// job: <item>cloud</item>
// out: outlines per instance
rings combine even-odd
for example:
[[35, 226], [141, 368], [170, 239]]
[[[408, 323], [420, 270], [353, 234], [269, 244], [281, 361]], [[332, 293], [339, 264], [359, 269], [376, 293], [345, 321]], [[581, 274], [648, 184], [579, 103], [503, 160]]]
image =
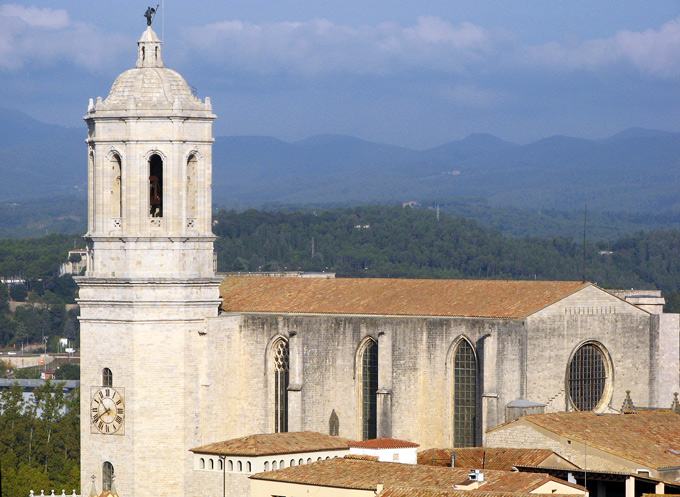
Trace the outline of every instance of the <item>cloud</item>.
[[26, 66], [50, 67], [63, 62], [69, 62], [89, 70], [102, 71], [121, 54], [122, 47], [126, 47], [124, 36], [104, 33], [95, 25], [72, 21], [66, 10], [45, 8], [25, 7], [14, 4], [0, 5], [0, 70], [18, 70]]
[[680, 18], [667, 22], [658, 29], [651, 29], [641, 32], [622, 30], [610, 38], [590, 40], [569, 46], [554, 42], [534, 47], [526, 47], [527, 61], [534, 64], [544, 65], [561, 70], [580, 70], [597, 71], [609, 69], [614, 65], [621, 64], [632, 66], [641, 73], [654, 77], [669, 78], [680, 76]]
[[68, 14], [64, 9], [54, 10], [49, 8], [39, 9], [35, 7], [30, 7], [26, 8], [19, 5], [8, 4], [0, 6], [0, 17], [15, 17], [20, 19], [29, 26], [56, 29], [60, 29], [66, 27], [70, 23]]
[[234, 70], [264, 74], [287, 73], [308, 76], [344, 73], [361, 75], [372, 74], [382, 75], [431, 71], [455, 75], [501, 74], [507, 71], [524, 71], [528, 66], [548, 74], [563, 71], [606, 71], [617, 65], [632, 67], [646, 75], [663, 78], [680, 76], [680, 18], [668, 22], [659, 28], [638, 32], [623, 30], [609, 38], [587, 40], [571, 44], [555, 41], [540, 45], [523, 44], [511, 33], [489, 30], [468, 22], [453, 24], [439, 17], [423, 16], [412, 26], [385, 23], [355, 27], [333, 23], [325, 19], [317, 19], [305, 22], [255, 23], [239, 21], [227, 21], [189, 28], [184, 32], [187, 48], [201, 58], [226, 65]]
[[354, 27], [336, 24], [324, 19], [318, 19], [306, 22], [290, 22], [255, 24], [241, 21], [227, 21], [187, 29], [185, 38], [188, 45], [213, 60], [232, 65], [235, 69], [263, 73], [280, 72], [301, 73], [307, 75], [329, 74], [341, 72], [357, 74], [384, 74], [419, 68], [458, 73], [465, 72], [468, 66], [484, 59], [493, 48], [493, 35], [485, 29], [470, 23], [454, 25], [437, 17], [424, 16], [419, 18], [415, 26], [403, 27], [394, 23], [382, 23], [375, 26]]
[[507, 92], [482, 88], [476, 86], [471, 84], [458, 84], [454, 85], [441, 85], [436, 93], [443, 99], [453, 104], [458, 107], [479, 108], [490, 108], [502, 103], [510, 98]]

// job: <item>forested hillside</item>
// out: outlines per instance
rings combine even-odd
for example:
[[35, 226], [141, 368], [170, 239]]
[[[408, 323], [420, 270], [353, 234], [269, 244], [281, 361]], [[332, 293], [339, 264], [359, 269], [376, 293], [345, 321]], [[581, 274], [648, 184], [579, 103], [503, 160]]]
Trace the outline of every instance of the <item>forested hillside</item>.
[[[49, 336], [48, 348], [54, 351], [59, 337], [69, 338], [73, 342], [77, 342], [79, 329], [76, 309], [67, 311], [66, 304], [75, 303], [77, 287], [71, 275], [59, 276], [59, 268], [67, 259], [69, 249], [73, 248], [74, 242], [81, 247], [83, 243], [82, 238], [74, 235], [50, 235], [42, 238], [14, 239], [0, 239], [0, 278], [13, 280], [17, 279], [27, 282], [8, 285], [0, 283], [0, 350], [10, 347], [20, 349], [22, 344], [41, 343], [43, 336]], [[10, 300], [17, 302], [26, 301], [35, 305], [18, 306], [13, 312], [9, 305]]]
[[[368, 206], [308, 212], [219, 211], [213, 231], [217, 234], [218, 269], [222, 271], [276, 271], [283, 270], [334, 271], [340, 276], [366, 277], [535, 279], [580, 280], [583, 276], [583, 243], [564, 237], [538, 238], [511, 238], [468, 219], [458, 218], [428, 210], [379, 206]], [[680, 279], [680, 230], [640, 232], [608, 243], [586, 243], [585, 278], [606, 288], [638, 288], [661, 289], [673, 303]]]
[[[504, 234], [516, 237], [543, 237], [559, 236], [580, 239], [583, 233], [584, 205], [575, 210], [535, 209], [492, 205], [487, 199], [466, 197], [446, 198], [429, 198], [417, 203], [418, 208], [438, 209], [451, 215], [475, 219], [480, 225], [495, 228]], [[64, 196], [13, 202], [0, 203], [0, 238], [17, 238], [40, 237], [53, 233], [73, 234], [73, 239], [78, 239], [87, 229], [87, 200], [79, 196]], [[587, 238], [594, 241], [615, 240], [622, 236], [642, 230], [646, 231], [673, 228], [680, 229], [680, 211], [626, 212], [596, 209], [588, 205]], [[350, 207], [348, 203], [284, 204], [272, 202], [263, 205], [260, 210], [271, 211], [311, 211], [315, 209], [326, 210], [341, 207]], [[222, 203], [216, 205], [215, 212], [231, 205]]]

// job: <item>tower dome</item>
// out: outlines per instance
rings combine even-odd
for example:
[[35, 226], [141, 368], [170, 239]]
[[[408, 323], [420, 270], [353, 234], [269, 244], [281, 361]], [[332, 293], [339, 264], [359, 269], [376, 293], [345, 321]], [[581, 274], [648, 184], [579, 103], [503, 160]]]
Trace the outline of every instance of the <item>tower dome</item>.
[[97, 111], [105, 114], [109, 111], [122, 111], [149, 110], [173, 112], [181, 110], [212, 111], [209, 99], [204, 103], [194, 95], [190, 87], [181, 75], [174, 70], [164, 67], [161, 55], [161, 41], [149, 25], [138, 42], [138, 56], [136, 67], [120, 74], [113, 84], [108, 97], [103, 101], [98, 100], [96, 108], [92, 102], [89, 112]]

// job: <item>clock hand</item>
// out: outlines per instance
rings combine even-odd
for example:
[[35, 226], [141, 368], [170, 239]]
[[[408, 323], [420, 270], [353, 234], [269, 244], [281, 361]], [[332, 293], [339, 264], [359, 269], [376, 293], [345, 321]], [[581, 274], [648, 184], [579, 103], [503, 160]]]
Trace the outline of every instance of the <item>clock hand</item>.
[[92, 419], [92, 422], [96, 422], [98, 419], [107, 414], [110, 412], [111, 408], [105, 408], [107, 409], [103, 412], [99, 414]]

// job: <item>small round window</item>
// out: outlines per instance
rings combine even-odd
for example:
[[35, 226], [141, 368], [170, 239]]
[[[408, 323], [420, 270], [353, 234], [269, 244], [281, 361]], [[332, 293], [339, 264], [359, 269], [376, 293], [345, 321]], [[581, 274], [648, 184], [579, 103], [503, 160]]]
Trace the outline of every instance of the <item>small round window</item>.
[[608, 394], [609, 362], [604, 349], [594, 343], [586, 343], [576, 350], [571, 359], [568, 369], [568, 388], [571, 401], [574, 407], [581, 411], [596, 410]]

